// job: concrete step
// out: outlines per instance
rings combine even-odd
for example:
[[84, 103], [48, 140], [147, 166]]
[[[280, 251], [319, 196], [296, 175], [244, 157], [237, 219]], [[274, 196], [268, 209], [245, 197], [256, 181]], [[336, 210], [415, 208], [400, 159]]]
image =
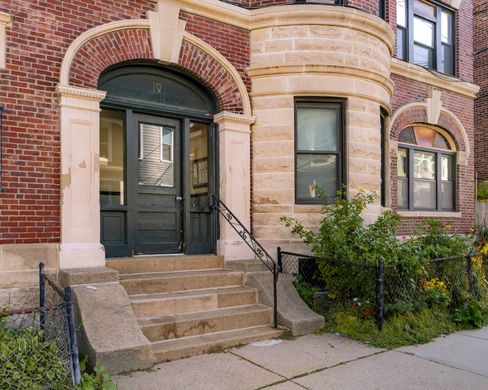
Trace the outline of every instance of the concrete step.
[[180, 314], [208, 310], [213, 310], [233, 306], [257, 304], [257, 290], [246, 287], [231, 287], [229, 288], [218, 288], [171, 293], [136, 295], [129, 297], [135, 314], [137, 318]]
[[238, 271], [233, 271], [225, 269], [213, 269], [215, 270], [191, 271], [167, 272], [146, 273], [138, 274], [123, 274], [119, 275], [120, 282], [125, 288], [129, 295], [144, 294], [151, 294], [192, 290], [237, 286], [243, 286], [243, 273]]
[[253, 272], [268, 271], [268, 269], [262, 261], [254, 259], [248, 260], [231, 260], [225, 261], [225, 268], [246, 272]]
[[115, 258], [107, 260], [107, 267], [117, 270], [121, 274], [125, 274], [151, 272], [169, 272], [174, 271], [197, 270], [212, 269], [223, 268], [224, 262], [223, 256], [209, 255], [174, 255], [172, 256], [153, 256], [141, 257], [119, 258]]
[[141, 329], [146, 337], [151, 341], [156, 341], [172, 339], [243, 328], [268, 325], [272, 323], [272, 309], [263, 305], [255, 304], [250, 305], [227, 308], [210, 311], [206, 311], [170, 316], [163, 316], [151, 318], [143, 318], [138, 320]]
[[152, 346], [153, 350], [154, 362], [157, 363], [169, 361], [192, 356], [199, 354], [219, 351], [224, 349], [257, 341], [270, 339], [279, 337], [282, 334], [283, 330], [271, 328], [265, 325], [260, 327], [255, 327], [195, 336], [169, 340], [153, 342]]

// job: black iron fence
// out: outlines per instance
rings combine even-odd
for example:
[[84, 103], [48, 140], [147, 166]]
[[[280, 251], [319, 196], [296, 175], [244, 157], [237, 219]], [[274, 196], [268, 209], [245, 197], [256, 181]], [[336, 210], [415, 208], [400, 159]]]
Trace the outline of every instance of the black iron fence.
[[50, 276], [45, 273], [44, 265], [42, 262], [39, 266], [39, 307], [0, 312], [0, 390], [16, 389], [67, 389], [76, 387], [80, 382], [80, 370], [77, 343], [75, 333], [75, 322], [70, 288], [63, 288]]
[[378, 258], [375, 263], [361, 263], [353, 261], [330, 259], [317, 259], [313, 256], [284, 251], [278, 248], [278, 268], [297, 288], [302, 295], [308, 296], [319, 311], [326, 312], [328, 308], [339, 302], [353, 305], [364, 317], [374, 319], [380, 331], [386, 315], [415, 309], [416, 305], [448, 303], [455, 307], [469, 299], [479, 301], [488, 300], [488, 257], [484, 255], [472, 255], [432, 259], [424, 262], [420, 267], [412, 268], [398, 265], [386, 264], [384, 258]]

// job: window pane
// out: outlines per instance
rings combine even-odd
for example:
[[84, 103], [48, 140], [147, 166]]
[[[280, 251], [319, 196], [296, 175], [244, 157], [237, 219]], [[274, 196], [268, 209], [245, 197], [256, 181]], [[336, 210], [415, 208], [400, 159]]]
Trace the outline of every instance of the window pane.
[[454, 75], [454, 52], [453, 47], [445, 44], [441, 44], [441, 61], [439, 69], [440, 72], [446, 73], [452, 75]]
[[397, 0], [397, 25], [404, 27], [407, 27], [406, 5], [406, 0]]
[[453, 187], [453, 183], [451, 182], [442, 182], [441, 185], [441, 205], [442, 209], [447, 210], [453, 210], [454, 208]]
[[418, 17], [414, 17], [414, 41], [416, 42], [434, 48], [434, 24], [431, 22], [424, 19]]
[[102, 205], [125, 205], [124, 195], [125, 189], [125, 163], [124, 120], [125, 114], [121, 111], [102, 110], [100, 116], [100, 155], [99, 159], [100, 167], [100, 201]]
[[408, 208], [408, 180], [399, 178], [397, 183], [398, 187], [397, 196], [398, 197], [397, 202], [398, 208], [404, 209]]
[[308, 200], [318, 199], [318, 195], [314, 187], [317, 186], [322, 187], [328, 197], [335, 198], [338, 187], [337, 182], [337, 159], [335, 155], [313, 155], [299, 154], [297, 157], [296, 190], [297, 199]]
[[436, 137], [434, 143], [434, 147], [437, 148], [442, 149], [451, 150], [451, 147], [447, 141], [445, 137], [438, 133], [437, 132]]
[[452, 181], [453, 179], [452, 164], [452, 156], [442, 155], [441, 158], [441, 180], [446, 181]]
[[412, 127], [408, 127], [401, 131], [400, 135], [399, 136], [399, 142], [407, 143], [416, 145], [416, 142], [415, 135]]
[[405, 43], [406, 32], [407, 31], [402, 28], [398, 28], [397, 31], [397, 58], [404, 60], [406, 60], [406, 41]]
[[421, 46], [417, 45], [414, 45], [414, 63], [423, 66], [431, 68], [433, 68], [433, 56], [434, 50]]
[[209, 155], [208, 150], [208, 141], [209, 125], [204, 123], [190, 122], [190, 155], [191, 177], [191, 207], [205, 207], [209, 205], [208, 190], [208, 159]]
[[437, 132], [432, 129], [425, 127], [417, 126], [414, 128], [417, 144], [420, 146], [433, 147], [435, 138], [437, 134]]
[[162, 154], [161, 159], [164, 160], [171, 162], [173, 161], [173, 151], [172, 153], [173, 145], [173, 129], [169, 128], [163, 128], [162, 147]]
[[397, 164], [397, 175], [400, 177], [407, 177], [407, 165], [408, 167], [407, 150], [405, 149], [398, 149], [397, 157], [398, 155]]
[[426, 179], [430, 179], [435, 180], [436, 176], [435, 170], [436, 172], [435, 154], [426, 152], [414, 151], [414, 178]]
[[338, 121], [338, 110], [334, 108], [321, 108], [297, 107], [297, 126], [298, 150], [333, 151], [337, 150], [337, 136], [336, 132]]
[[435, 14], [435, 7], [431, 4], [427, 2], [420, 0], [414, 0], [414, 8], [415, 10], [430, 16], [434, 16]]
[[[162, 161], [161, 156], [167, 156], [167, 151], [162, 150], [164, 134], [162, 126], [153, 125], [144, 123], [140, 123], [139, 128], [139, 140], [140, 144], [139, 151], [139, 185], [174, 187], [174, 174], [172, 161]], [[171, 128], [167, 131], [173, 131]]]
[[436, 207], [436, 182], [434, 181], [414, 180], [413, 196], [414, 208], [435, 209]]
[[453, 17], [452, 13], [445, 10], [441, 10], [441, 43], [452, 44], [453, 42], [452, 25]]

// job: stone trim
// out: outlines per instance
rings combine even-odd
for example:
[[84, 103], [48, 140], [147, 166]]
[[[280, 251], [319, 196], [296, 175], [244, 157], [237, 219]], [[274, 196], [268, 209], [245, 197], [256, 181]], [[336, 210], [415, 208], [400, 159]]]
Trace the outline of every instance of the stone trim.
[[247, 69], [248, 75], [253, 79], [265, 76], [286, 75], [294, 75], [303, 73], [309, 75], [325, 75], [329, 76], [333, 75], [342, 76], [344, 75], [361, 79], [366, 79], [377, 84], [381, 87], [386, 87], [390, 95], [393, 96], [394, 90], [394, 84], [392, 80], [377, 73], [356, 68], [343, 66], [319, 65], [283, 65], [285, 66], [255, 67], [251, 67]]
[[[431, 72], [417, 65], [413, 64], [394, 58], [392, 58], [391, 65], [391, 73], [400, 76], [446, 90], [461, 94], [469, 97], [476, 98], [480, 88], [476, 85], [468, 82], [462, 81], [460, 79], [450, 76], [438, 73], [434, 71]], [[437, 73], [440, 76], [436, 76]]]
[[247, 115], [243, 115], [224, 111], [224, 112], [219, 113], [214, 116], [214, 122], [218, 124], [224, 122], [241, 124], [250, 125], [254, 124], [256, 117]]
[[[462, 138], [464, 145], [464, 149], [465, 157], [457, 160], [458, 165], [466, 165], [471, 153], [471, 147], [467, 132], [462, 123], [456, 116], [456, 115], [444, 107], [440, 106], [439, 118], [443, 114], [453, 121], [454, 124], [458, 133]], [[399, 131], [403, 129], [395, 129], [396, 122], [402, 115], [412, 111], [419, 110], [425, 112], [425, 117], [429, 119], [429, 111], [431, 103], [428, 98], [426, 102], [415, 102], [407, 104], [397, 109], [391, 118], [390, 127], [390, 135], [392, 130], [397, 130]], [[456, 133], [452, 133], [451, 136], [455, 137]], [[432, 124], [437, 125], [437, 122]]]
[[0, 69], [4, 69], [6, 66], [6, 26], [10, 25], [11, 23], [11, 19], [12, 19], [10, 15], [4, 12], [0, 12]]
[[107, 92], [93, 89], [89, 89], [85, 88], [75, 87], [67, 85], [57, 85], [56, 91], [60, 96], [65, 97], [73, 97], [80, 98], [97, 101], [99, 102], [105, 98]]
[[426, 211], [416, 211], [398, 210], [397, 213], [402, 217], [408, 218], [409, 217], [416, 218], [420, 217], [431, 218], [462, 218], [462, 213], [460, 212], [448, 212]]
[[250, 29], [253, 30], [281, 26], [308, 25], [320, 25], [341, 27], [355, 30], [363, 32], [373, 36], [385, 43], [389, 49], [391, 54], [394, 54], [395, 37], [394, 33], [389, 24], [377, 17], [352, 8], [309, 4], [303, 5], [295, 4], [287, 6], [268, 7], [251, 11]]
[[137, 19], [133, 20], [126, 20], [116, 21], [101, 25], [88, 30], [78, 36], [70, 45], [66, 52], [62, 62], [60, 73], [60, 85], [69, 85], [69, 78], [71, 66], [78, 51], [85, 43], [99, 36], [121, 30], [137, 28], [142, 28], [149, 29], [150, 25], [149, 20], [143, 19]]

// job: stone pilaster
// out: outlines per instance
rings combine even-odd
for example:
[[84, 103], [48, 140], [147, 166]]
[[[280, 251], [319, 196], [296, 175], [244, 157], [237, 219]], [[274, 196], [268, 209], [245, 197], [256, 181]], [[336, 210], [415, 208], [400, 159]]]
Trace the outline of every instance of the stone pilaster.
[[104, 98], [106, 93], [101, 91], [59, 85], [57, 89], [60, 96], [61, 139], [61, 243], [59, 256], [61, 269], [103, 266], [105, 262], [105, 254], [104, 249], [100, 242], [100, 213], [99, 190], [99, 123], [100, 101]]
[[[214, 119], [219, 126], [220, 162], [220, 198], [240, 220], [246, 228], [250, 229], [250, 184], [251, 180], [250, 173], [250, 147], [251, 125], [255, 122], [255, 117], [225, 112], [216, 115]], [[254, 256], [247, 246], [228, 223], [221, 216], [220, 223], [220, 238], [218, 244], [218, 254], [225, 256], [226, 260], [254, 258]]]

